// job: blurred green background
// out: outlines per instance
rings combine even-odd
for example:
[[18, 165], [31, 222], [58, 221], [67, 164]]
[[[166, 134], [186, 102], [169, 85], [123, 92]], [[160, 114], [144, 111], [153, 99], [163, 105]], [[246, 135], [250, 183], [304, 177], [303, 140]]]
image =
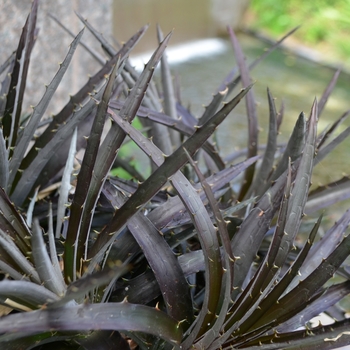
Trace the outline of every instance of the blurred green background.
[[285, 0], [281, 1], [269, 0], [251, 0], [251, 2], [244, 25], [245, 26], [259, 31], [263, 30], [267, 34], [274, 37], [281, 36], [292, 28], [300, 25], [299, 29], [293, 38], [320, 51], [327, 58], [340, 61], [349, 68], [350, 66], [350, 0], [319, 0], [315, 1], [293, 0]]

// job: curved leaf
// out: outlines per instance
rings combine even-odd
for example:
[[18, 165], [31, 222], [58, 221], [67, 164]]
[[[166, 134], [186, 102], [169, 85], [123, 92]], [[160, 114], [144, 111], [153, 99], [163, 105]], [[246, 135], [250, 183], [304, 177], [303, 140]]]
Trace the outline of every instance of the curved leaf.
[[305, 206], [305, 214], [308, 215], [316, 211], [324, 208], [328, 208], [332, 205], [346, 199], [350, 198], [350, 185], [349, 187], [350, 179], [347, 175], [341, 179], [334, 182], [318, 188], [310, 192], [307, 202]]
[[87, 198], [100, 143], [107, 113], [108, 103], [117, 74], [123, 67], [123, 65], [120, 66], [118, 61], [111, 73], [98, 106], [87, 144], [80, 170], [77, 178], [77, 182], [72, 202], [70, 208], [70, 214], [65, 245], [64, 258], [65, 271], [64, 270], [66, 280], [76, 281], [76, 271], [80, 271], [80, 265], [84, 253], [87, 235], [80, 232], [81, 221], [85, 203]]
[[0, 187], [0, 206], [1, 210], [0, 221], [0, 228], [4, 231], [14, 240], [16, 240], [16, 244], [23, 254], [29, 254], [31, 248], [27, 238], [31, 236], [30, 231], [24, 219], [16, 209], [5, 192], [3, 188]]
[[275, 263], [277, 266], [281, 267], [285, 260], [279, 258], [285, 256], [285, 252], [289, 252], [292, 248], [294, 239], [300, 227], [302, 217], [304, 214], [304, 207], [307, 199], [313, 167], [313, 162], [315, 150], [315, 146], [317, 122], [317, 103], [316, 99], [312, 107], [309, 123], [308, 135], [298, 168], [295, 180], [295, 184], [291, 193], [291, 203], [288, 209], [287, 217], [288, 217], [285, 228], [286, 233], [282, 238], [279, 250], [281, 250], [282, 254], [277, 256]]
[[[187, 162], [187, 156], [181, 147], [166, 159], [163, 164], [143, 183], [138, 188], [128, 201], [117, 211], [112, 220], [99, 235], [90, 252], [91, 257], [97, 254], [110, 240], [110, 233], [117, 231], [126, 223], [126, 220], [139, 210], [146, 203], [151, 199], [173, 174]], [[236, 106], [249, 90], [251, 86], [241, 91], [238, 95], [229, 102], [214, 116], [205, 124], [196, 130], [196, 131], [182, 146], [188, 150], [190, 156], [194, 154], [215, 130], [218, 125], [224, 120], [232, 109]]]
[[268, 186], [280, 176], [288, 167], [289, 159], [293, 162], [299, 157], [301, 153], [304, 146], [305, 138], [306, 126], [306, 122], [304, 113], [302, 112], [299, 116], [297, 121], [292, 132], [292, 133], [282, 157], [279, 162], [276, 169], [270, 177]]
[[0, 128], [0, 187], [6, 189], [8, 184], [9, 174], [9, 167], [8, 152], [6, 147], [6, 143], [4, 137], [2, 128]]
[[298, 314], [280, 326], [277, 327], [278, 332], [282, 333], [283, 332], [292, 331], [300, 327], [304, 327], [306, 322], [319, 315], [330, 307], [334, 305], [350, 293], [350, 280], [338, 284], [330, 287], [325, 291], [321, 290], [319, 294], [321, 294], [314, 297], [315, 300]]
[[258, 195], [263, 195], [263, 190], [266, 185], [268, 178], [273, 166], [276, 149], [277, 143], [277, 114], [275, 104], [272, 96], [269, 89], [267, 89], [268, 100], [269, 106], [269, 127], [268, 138], [266, 147], [263, 159], [258, 172], [255, 177], [254, 181], [248, 193], [255, 193]]
[[0, 229], [0, 245], [13, 260], [25, 275], [27, 275], [37, 283], [41, 283], [40, 277], [30, 261], [27, 260], [26, 256], [24, 256], [15, 243], [4, 231]]
[[0, 318], [0, 333], [8, 333], [0, 337], [0, 342], [5, 342], [7, 336], [11, 337], [16, 332], [20, 338], [22, 333], [35, 334], [50, 331], [80, 331], [103, 330], [121, 330], [137, 332], [141, 332], [154, 335], [167, 341], [176, 347], [182, 339], [182, 332], [178, 322], [174, 320], [161, 311], [150, 307], [123, 302], [121, 303], [93, 304], [87, 304], [51, 309], [43, 309], [24, 313], [9, 315], [5, 318]]
[[62, 224], [65, 216], [66, 206], [68, 203], [68, 198], [69, 192], [71, 188], [71, 179], [74, 163], [74, 159], [76, 152], [77, 133], [77, 129], [75, 129], [72, 137], [69, 150], [65, 168], [62, 177], [58, 203], [57, 207], [55, 236], [57, 239], [60, 238]]
[[[245, 96], [248, 121], [248, 149], [247, 158], [253, 157], [257, 155], [258, 139], [258, 125], [255, 101], [252, 89]], [[247, 86], [251, 83], [251, 79], [249, 74], [249, 70], [246, 64], [243, 52], [237, 39], [232, 29], [229, 26], [229, 32], [231, 40], [235, 53], [238, 66], [241, 74], [241, 78], [243, 86]], [[253, 180], [255, 169], [255, 164], [253, 164], [245, 171], [245, 179], [241, 188], [240, 193], [238, 199], [241, 200], [245, 197], [248, 190]]]
[[[57, 295], [53, 293], [43, 286], [37, 284], [29, 281], [24, 281], [4, 280], [0, 282], [0, 298], [2, 303], [6, 304], [11, 307], [15, 306], [11, 301], [15, 302], [20, 305], [34, 309], [39, 308], [47, 304], [55, 301], [59, 299]], [[16, 315], [23, 318], [23, 313]], [[26, 308], [15, 307], [21, 310]], [[2, 331], [0, 328], [0, 334]]]
[[[167, 308], [168, 314], [177, 320], [186, 322], [188, 327], [193, 319], [192, 309], [193, 309], [189, 291], [189, 286], [180, 267], [176, 257], [160, 233], [149, 220], [148, 218], [141, 213], [134, 216], [128, 220], [127, 225], [130, 231], [143, 251], [148, 262], [154, 273], [158, 283]], [[105, 186], [108, 192], [104, 191], [113, 206], [121, 206], [124, 202], [116, 196], [111, 196], [107, 193], [113, 193], [112, 189], [108, 190], [112, 185], [106, 181]]]
[[33, 226], [32, 245], [33, 253], [33, 257], [35, 264], [36, 270], [44, 286], [51, 291], [59, 296], [63, 296], [66, 290], [66, 287], [63, 281], [62, 276], [60, 271], [59, 274], [52, 264], [50, 258], [48, 254], [47, 249], [42, 236], [42, 232], [39, 224], [38, 219], [34, 219]]

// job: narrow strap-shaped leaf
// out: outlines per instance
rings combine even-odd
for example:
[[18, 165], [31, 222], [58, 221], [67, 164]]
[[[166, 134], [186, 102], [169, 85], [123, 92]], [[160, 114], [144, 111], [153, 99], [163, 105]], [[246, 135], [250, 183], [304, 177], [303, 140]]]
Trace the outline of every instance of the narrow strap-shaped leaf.
[[108, 104], [118, 69], [123, 69], [117, 63], [111, 73], [103, 93], [101, 101], [99, 103], [88, 140], [84, 156], [79, 173], [77, 177], [77, 182], [72, 202], [70, 206], [70, 215], [65, 245], [64, 259], [65, 269], [65, 278], [71, 281], [75, 281], [76, 277], [76, 271], [80, 271], [80, 264], [83, 257], [87, 235], [79, 234], [80, 227], [85, 203], [94, 169], [107, 113]]
[[350, 208], [342, 216], [324, 235], [321, 240], [315, 243], [307, 257], [304, 263], [299, 272], [300, 276], [290, 285], [290, 289], [297, 285], [301, 279], [304, 279], [317, 268], [324, 258], [331, 254], [340, 242], [342, 241], [344, 234], [350, 223]]
[[[203, 304], [200, 312], [196, 319], [195, 324], [193, 328], [183, 344], [183, 348], [188, 348], [196, 338], [202, 335], [210, 328], [209, 325], [215, 320], [215, 316], [220, 298], [220, 294], [222, 281], [222, 265], [218, 239], [216, 230], [212, 223], [207, 211], [195, 190], [188, 181], [182, 174], [174, 174], [170, 180], [175, 187], [178, 194], [190, 215], [197, 232], [204, 256], [205, 265], [205, 291]], [[181, 175], [180, 180], [178, 175]]]
[[32, 226], [33, 213], [34, 211], [35, 203], [37, 199], [38, 191], [40, 189], [36, 188], [33, 196], [30, 201], [27, 211], [26, 219], [28, 227], [31, 228]]
[[[11, 301], [18, 303], [30, 308], [35, 309], [39, 308], [49, 303], [56, 301], [59, 297], [55, 294], [43, 286], [39, 284], [28, 281], [22, 280], [18, 281], [10, 280], [4, 280], [0, 282], [0, 297], [1, 301], [11, 306]], [[24, 316], [21, 312], [18, 316]]]
[[74, 300], [78, 302], [83, 302], [88, 293], [93, 290], [99, 287], [107, 285], [111, 280], [116, 279], [122, 276], [129, 270], [129, 266], [125, 264], [117, 263], [114, 265], [110, 264], [110, 266], [104, 268], [103, 270], [88, 274], [78, 279], [74, 282], [69, 285], [64, 296], [59, 300], [51, 304], [50, 303], [50, 308], [56, 308], [63, 305], [68, 303], [70, 301]]
[[341, 71], [339, 68], [334, 74], [331, 80], [327, 86], [320, 99], [319, 98], [318, 109], [318, 118], [319, 118], [324, 109], [329, 97], [333, 91], [336, 84]]
[[[259, 272], [258, 275], [261, 274], [260, 277], [264, 280], [267, 278], [266, 273], [268, 274], [270, 273], [269, 269], [273, 270], [278, 268], [275, 263], [278, 253], [281, 253], [279, 249], [283, 235], [286, 234], [284, 230], [286, 225], [288, 208], [289, 203], [291, 194], [292, 176], [291, 165], [289, 165], [287, 179], [284, 194], [280, 208], [274, 233], [270, 246], [265, 259], [261, 266], [262, 270], [265, 270]], [[284, 260], [288, 256], [286, 252], [285, 254]], [[283, 259], [278, 259], [283, 261]]]
[[[23, 254], [28, 254], [31, 250], [30, 246], [28, 242], [28, 238], [31, 234], [29, 229], [24, 219], [17, 210], [5, 192], [3, 188], [0, 187], [0, 206], [1, 210], [0, 221], [1, 228], [4, 229], [11, 238], [16, 241], [17, 246], [21, 250]], [[12, 230], [9, 229], [12, 227]]]
[[[290, 350], [294, 350], [302, 348], [302, 349], [309, 350], [323, 349], [326, 350], [340, 349], [348, 346], [350, 342], [349, 325], [349, 320], [346, 319], [327, 326], [320, 326], [316, 329], [313, 329], [313, 333], [312, 337], [305, 336], [308, 331], [304, 331], [294, 343], [287, 348]], [[290, 342], [289, 340], [286, 341]]]
[[[224, 169], [208, 177], [206, 180], [210, 185], [211, 188], [214, 193], [223, 187], [231, 181], [237, 176], [243, 173], [244, 170], [248, 167], [254, 162], [255, 162], [261, 158], [259, 155], [254, 157], [250, 158], [243, 161], [230, 166], [228, 166]], [[202, 192], [201, 190], [201, 186], [195, 185], [196, 189]]]
[[[64, 170], [68, 157], [72, 138], [75, 129], [77, 129], [77, 133], [76, 150], [83, 150], [86, 146], [86, 135], [89, 135], [97, 107], [96, 104], [86, 109], [86, 117], [80, 120], [78, 124], [70, 130], [64, 142], [56, 149], [54, 154], [48, 161], [42, 170], [39, 178], [35, 182], [35, 187], [40, 187], [42, 190], [41, 191], [45, 191], [55, 179], [60, 181], [61, 177], [60, 175]], [[99, 98], [100, 92], [98, 92], [96, 96], [92, 96], [92, 98]], [[52, 133], [55, 135], [57, 129]]]
[[319, 315], [330, 307], [334, 305], [350, 293], [350, 280], [329, 287], [326, 291], [322, 291], [314, 298], [315, 300], [309, 305], [300, 313], [281, 325], [282, 326], [277, 327], [277, 331], [281, 333], [283, 332], [292, 331], [300, 327], [304, 326], [306, 322]]
[[[106, 60], [106, 59], [99, 54], [99, 53], [94, 51], [87, 45], [82, 41], [80, 41], [80, 45], [98, 62], [102, 65], [104, 65]], [[48, 16], [54, 20], [62, 29], [72, 37], [74, 38], [74, 33], [68, 28], [55, 16], [51, 13], [48, 13]]]
[[323, 136], [318, 143], [317, 146], [318, 149], [321, 149], [323, 145], [327, 140], [330, 136], [337, 128], [348, 116], [350, 114], [350, 110], [348, 110], [342, 114], [341, 117], [334, 122], [329, 129], [329, 130], [326, 131]]
[[315, 158], [315, 165], [322, 161], [326, 156], [342, 142], [350, 135], [350, 127], [348, 127], [342, 132], [336, 138], [326, 145], [319, 150]]
[[35, 219], [33, 223], [32, 247], [33, 251], [33, 257], [35, 264], [36, 270], [43, 284], [46, 288], [50, 290], [54, 293], [59, 296], [63, 296], [65, 292], [66, 288], [63, 282], [61, 274], [57, 275], [57, 270], [53, 266], [50, 258], [48, 254], [46, 246], [44, 242], [41, 229], [39, 225], [38, 219]]
[[48, 230], [47, 234], [48, 234], [50, 256], [52, 265], [55, 271], [57, 278], [61, 280], [61, 284], [65, 290], [65, 284], [61, 270], [57, 254], [55, 239], [53, 227], [53, 220], [52, 205], [50, 201], [49, 205], [48, 222]]
[[30, 56], [34, 41], [34, 35], [38, 6], [38, 0], [33, 2], [30, 14], [29, 14], [22, 32], [16, 52], [16, 56], [11, 74], [11, 80], [8, 93], [7, 92], [6, 105], [2, 122], [4, 137], [9, 140], [9, 146], [13, 146], [12, 140], [15, 140], [20, 116], [23, 97]]
[[57, 207], [56, 220], [56, 225], [55, 236], [57, 239], [60, 238], [61, 233], [61, 229], [65, 215], [66, 207], [68, 203], [68, 198], [69, 192], [71, 188], [71, 179], [74, 163], [74, 159], [76, 152], [77, 133], [77, 129], [75, 129], [72, 137], [69, 150], [65, 168], [62, 177]]
[[167, 309], [167, 313], [175, 319], [184, 323], [185, 328], [188, 328], [193, 320], [192, 308], [189, 287], [184, 275], [176, 258], [164, 239], [147, 218], [142, 215], [137, 215], [128, 221], [128, 227], [142, 249], [155, 275], [162, 293]]
[[313, 104], [309, 121], [309, 127], [305, 146], [298, 167], [294, 186], [291, 193], [291, 204], [288, 209], [287, 217], [288, 217], [285, 227], [286, 234], [282, 237], [282, 239], [279, 250], [283, 253], [281, 255], [277, 255], [275, 263], [277, 266], [281, 267], [284, 262], [285, 252], [289, 252], [292, 248], [294, 239], [300, 227], [302, 217], [304, 214], [304, 207], [307, 199], [313, 167], [313, 162], [315, 150], [315, 146], [317, 123], [317, 100]]
[[[164, 154], [170, 154], [173, 152], [174, 148], [171, 142], [170, 130], [164, 126], [156, 123], [157, 124], [152, 124], [148, 131], [148, 136], [152, 138], [154, 143], [162, 150]], [[156, 87], [155, 83], [151, 80], [142, 103], [148, 107], [155, 110], [162, 110], [161, 98]], [[164, 41], [163, 34], [158, 31], [159, 41], [160, 42]], [[131, 71], [136, 71], [131, 66], [129, 70], [129, 65], [127, 65], [127, 69], [131, 75]], [[165, 54], [163, 54], [161, 59], [167, 59], [164, 58]], [[150, 126], [146, 124], [145, 127]], [[150, 166], [153, 166], [152, 162]]]
[[[139, 213], [128, 220], [127, 224], [130, 231], [143, 251], [146, 258], [157, 280], [167, 308], [168, 314], [179, 321], [185, 321], [188, 328], [193, 318], [192, 309], [192, 302], [190, 296], [188, 284], [177, 260], [172, 250], [159, 232], [143, 213]], [[106, 181], [105, 185], [106, 191], [104, 190], [113, 207], [120, 207], [125, 200], [118, 197], [109, 195], [114, 192], [110, 183]], [[146, 139], [149, 142], [155, 147], [150, 141]]]
[[70, 63], [74, 53], [76, 49], [83, 34], [83, 29], [77, 36], [72, 43], [66, 56], [64, 60], [60, 65], [60, 68], [51, 82], [47, 87], [45, 92], [38, 105], [34, 108], [33, 113], [29, 121], [19, 139], [10, 162], [10, 172], [9, 185], [11, 186], [15, 176], [18, 170], [30, 142], [31, 141], [36, 130], [39, 122], [43, 115], [56, 90], [62, 79]]
[[231, 293], [233, 285], [233, 255], [226, 223], [222, 215], [217, 202], [211, 189], [205, 178], [197, 166], [188, 153], [187, 153], [190, 163], [195, 170], [198, 177], [201, 183], [210, 205], [213, 211], [218, 230], [219, 235], [223, 249], [223, 263], [223, 286], [221, 289], [221, 293], [220, 297], [221, 303], [220, 308], [217, 312], [217, 318], [211, 328], [205, 333], [203, 337], [198, 343], [199, 347], [207, 346], [213, 342], [217, 338], [218, 338], [226, 317], [231, 300]]
[[28, 278], [23, 276], [23, 274], [12, 267], [4, 261], [5, 259], [4, 255], [2, 255], [2, 260], [0, 260], [0, 268], [1, 272], [11, 277], [12, 279], [17, 280], [29, 280]]
[[264, 236], [267, 232], [272, 219], [280, 206], [286, 182], [287, 172], [277, 179], [277, 180], [273, 186], [265, 193], [250, 212], [241, 225], [239, 231], [235, 233], [231, 241], [231, 244], [235, 260], [234, 269], [234, 286], [237, 290], [233, 292], [233, 297], [237, 295], [242, 285], [255, 258]]
[[[161, 80], [163, 89], [164, 99], [163, 101], [165, 114], [176, 120], [177, 118], [176, 102], [174, 88], [171, 73], [166, 55], [163, 55], [161, 62]], [[172, 141], [172, 145], [176, 150], [180, 145], [180, 140], [179, 136], [176, 132], [168, 130]], [[159, 25], [157, 25], [157, 29], [158, 39], [160, 43], [163, 39], [163, 34]]]
[[[175, 346], [179, 344], [182, 338], [182, 332], [179, 323], [161, 311], [147, 306], [123, 302], [121, 303], [87, 304], [51, 309], [51, 308], [24, 313], [10, 315], [0, 319], [0, 333], [6, 333], [10, 336], [15, 330], [20, 338], [21, 333], [34, 334], [50, 331], [73, 331], [110, 330], [121, 330], [146, 333], [162, 338]], [[0, 341], [6, 341], [6, 336], [3, 336]]]
[[299, 116], [291, 135], [286, 148], [281, 159], [278, 164], [276, 169], [270, 177], [268, 186], [280, 176], [288, 167], [289, 159], [293, 162], [299, 157], [301, 153], [304, 146], [306, 127], [306, 122], [304, 113], [302, 112]]
[[225, 264], [224, 268], [230, 273], [232, 280], [233, 276], [232, 270], [233, 266], [233, 255], [229, 236], [227, 226], [217, 201], [212, 190], [212, 186], [208, 182], [207, 180], [201, 172], [199, 168], [188, 153], [186, 149], [184, 149], [189, 159], [190, 164], [194, 168], [199, 179], [201, 185], [211, 207], [213, 211], [214, 216], [222, 246], [224, 250], [225, 254]]
[[285, 104], [283, 99], [281, 102], [281, 105], [278, 113], [277, 124], [277, 130], [279, 131], [283, 120], [285, 108]]
[[[148, 216], [158, 229], [162, 229], [165, 227], [171, 228], [173, 224], [175, 224], [178, 218], [177, 213], [181, 213], [183, 208], [183, 204], [179, 198], [177, 196], [168, 198], [167, 202], [151, 211]], [[225, 169], [209, 177], [207, 181], [210, 185], [214, 193], [227, 184], [237, 176], [241, 174], [250, 164], [258, 159], [258, 157], [255, 157], [242, 162]], [[202, 189], [195, 184], [195, 187], [203, 202], [205, 202], [205, 197]], [[244, 205], [241, 209], [245, 207]]]
[[318, 188], [310, 192], [307, 202], [305, 206], [305, 214], [308, 215], [314, 212], [324, 208], [330, 208], [333, 204], [338, 203], [350, 197], [350, 179], [347, 175], [341, 179], [334, 182]]
[[[0, 88], [0, 94], [2, 97], [0, 100], [0, 115], [1, 121], [5, 115], [5, 111], [7, 100], [5, 97], [8, 92], [10, 88], [11, 80], [11, 76], [7, 74], [3, 79]], [[12, 72], [15, 64], [16, 56], [16, 51], [10, 55], [4, 63], [0, 65], [0, 69], [1, 75], [7, 69], [8, 72]], [[2, 127], [2, 121], [0, 124]]]
[[[252, 89], [250, 90], [245, 97], [247, 114], [248, 120], [248, 148], [247, 159], [257, 155], [258, 141], [258, 125], [255, 101]], [[249, 70], [246, 64], [243, 52], [239, 43], [232, 29], [229, 26], [229, 32], [232, 44], [234, 49], [237, 62], [240, 72], [243, 86], [247, 86], [251, 83], [251, 79], [249, 74]], [[253, 180], [255, 169], [255, 164], [253, 164], [245, 171], [244, 181], [239, 194], [238, 199], [241, 200], [244, 198]]]
[[[272, 289], [277, 282], [279, 275], [280, 269], [278, 269], [276, 274], [273, 275], [273, 276], [268, 282], [265, 289], [260, 292], [253, 300], [249, 308], [247, 308], [245, 313], [239, 319], [237, 325], [237, 329], [232, 335], [238, 337], [237, 342], [238, 344], [241, 338], [249, 337], [249, 334], [246, 335], [245, 333], [250, 327], [244, 324], [251, 319], [256, 320], [254, 316], [255, 311], [260, 310], [260, 305], [261, 303]], [[249, 293], [246, 297], [248, 298], [248, 303], [250, 298]], [[238, 319], [237, 315], [234, 319]]]
[[[169, 156], [159, 168], [142, 184], [139, 187], [133, 195], [115, 214], [111, 222], [99, 235], [90, 252], [91, 257], [95, 255], [109, 240], [109, 234], [116, 231], [124, 225], [127, 219], [137, 212], [147, 201], [151, 199], [173, 174], [187, 162], [187, 157], [181, 146], [173, 154]], [[214, 131], [221, 122], [226, 118], [229, 113], [241, 100], [251, 87], [250, 85], [248, 88], [242, 90], [234, 99], [229, 102], [211, 119], [194, 133], [183, 145], [191, 156], [194, 154]]]
[[[292, 281], [298, 274], [300, 268], [303, 264], [307, 255], [308, 254], [313, 243], [321, 223], [322, 217], [321, 215], [316, 223], [310, 233], [309, 237], [304, 246], [297, 257], [292, 265], [284, 275], [277, 285], [273, 288], [269, 294], [260, 304], [246, 324], [251, 329], [259, 329], [259, 327], [267, 326], [270, 322], [274, 321], [269, 317], [265, 317], [265, 314], [268, 313], [271, 307], [275, 307], [277, 303], [275, 302], [286, 292]], [[295, 312], [292, 316], [296, 315], [299, 310], [295, 310]]]
[[246, 350], [271, 350], [275, 349], [278, 350], [282, 349], [289, 350], [298, 350], [302, 349], [312, 350], [325, 349], [332, 350], [348, 345], [350, 341], [349, 328], [350, 323], [348, 319], [347, 319], [325, 326], [321, 325], [315, 328], [296, 331], [283, 333], [276, 332], [272, 334], [264, 336], [262, 335], [256, 339], [247, 344], [244, 344]]
[[108, 41], [104, 38], [102, 34], [95, 29], [94, 28], [87, 20], [82, 17], [79, 13], [75, 12], [75, 13], [80, 20], [101, 44], [103, 49], [111, 56], [115, 55], [116, 54], [116, 50], [114, 49], [112, 45], [110, 45]]
[[255, 177], [254, 181], [250, 190], [249, 189], [249, 193], [256, 193], [257, 195], [261, 195], [263, 190], [266, 186], [267, 180], [271, 171], [273, 166], [276, 149], [277, 143], [277, 114], [275, 105], [274, 100], [271, 94], [269, 89], [267, 89], [268, 100], [269, 106], [269, 128], [267, 144], [262, 162], [259, 170]]
[[[175, 119], [164, 113], [156, 111], [144, 106], [140, 106], [137, 112], [137, 116], [142, 118], [146, 118], [150, 120], [167, 126], [168, 127], [178, 131], [185, 135], [191, 135], [195, 129], [193, 123], [191, 126], [182, 119], [178, 118]], [[114, 101], [109, 102], [109, 107], [117, 110], [121, 110], [124, 104], [124, 101]]]
[[[149, 123], [149, 120], [142, 119], [141, 122], [144, 123], [144, 126], [147, 130], [148, 138], [152, 138], [154, 143], [162, 150], [164, 154], [172, 154], [173, 150], [169, 133], [169, 128], [165, 127], [162, 123]], [[163, 108], [160, 102], [161, 97], [156, 93], [151, 90], [155, 90], [153, 81], [149, 81], [149, 86], [143, 99], [142, 103], [149, 108], [156, 110], [162, 110]], [[133, 84], [129, 85], [130, 90], [133, 88]]]
[[302, 281], [293, 289], [290, 292], [280, 299], [278, 304], [271, 307], [267, 313], [266, 319], [275, 320], [280, 323], [285, 318], [284, 315], [287, 315], [292, 312], [297, 311], [299, 306], [308, 302], [314, 294], [324, 283], [330, 279], [342, 263], [348, 256], [350, 252], [350, 236], [346, 236], [343, 240], [327, 258], [326, 256], [321, 263], [307, 278]]
[[17, 139], [22, 111], [22, 104], [25, 90], [26, 86], [26, 81], [28, 73], [29, 67], [30, 58], [35, 41], [36, 41], [37, 33], [36, 25], [38, 8], [39, 1], [35, 0], [37, 1], [33, 1], [31, 12], [28, 19], [28, 32], [26, 36], [26, 40], [24, 54], [21, 58], [21, 68], [20, 70], [21, 74], [17, 89], [18, 88], [16, 97], [15, 112], [12, 116], [12, 120], [13, 124], [11, 130], [12, 134], [10, 137], [11, 143], [11, 147], [16, 147]]
[[6, 189], [7, 187], [9, 175], [9, 163], [8, 154], [2, 128], [0, 128], [0, 187]]
[[[29, 244], [29, 240], [30, 234], [26, 235], [26, 239], [22, 239], [21, 235], [23, 233], [21, 232], [17, 232], [14, 226], [16, 226], [16, 222], [13, 226], [9, 220], [0, 214], [0, 227], [3, 232], [6, 232], [7, 236], [13, 240], [14, 241], [16, 241], [17, 248], [23, 253], [21, 254], [27, 255], [30, 259], [31, 257], [31, 248]], [[0, 256], [2, 255], [3, 259], [7, 260], [6, 253], [0, 252]]]
[[242, 318], [246, 318], [245, 322], [239, 327], [242, 332], [243, 333], [248, 330], [253, 323], [255, 323], [255, 316], [247, 319], [246, 314], [250, 313], [251, 305], [256, 302], [257, 299], [261, 299], [262, 294], [266, 295], [267, 288], [271, 287], [270, 283], [275, 280], [281, 268], [275, 265], [275, 261], [284, 232], [284, 229], [290, 194], [291, 178], [291, 171], [289, 169], [282, 202], [280, 209], [276, 227], [269, 249], [265, 258], [249, 284], [245, 287], [243, 292], [230, 311], [233, 315], [232, 316], [236, 322], [241, 322]]
[[0, 229], [0, 245], [15, 262], [24, 274], [28, 275], [31, 279], [37, 283], [41, 283], [40, 277], [37, 272], [33, 266], [22, 253], [17, 247], [15, 243], [6, 235], [7, 234]]

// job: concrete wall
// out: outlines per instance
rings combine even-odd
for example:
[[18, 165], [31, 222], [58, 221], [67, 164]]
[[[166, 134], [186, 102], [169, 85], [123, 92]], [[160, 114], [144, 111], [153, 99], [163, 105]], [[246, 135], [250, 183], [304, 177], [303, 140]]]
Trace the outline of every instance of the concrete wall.
[[[49, 83], [58, 69], [58, 63], [64, 59], [72, 38], [59, 27], [47, 14], [51, 13], [60, 19], [73, 33], [77, 34], [83, 26], [73, 11], [78, 12], [90, 21], [97, 29], [108, 37], [112, 36], [112, 15], [111, 10], [112, 0], [95, 1], [91, 0], [46, 0], [39, 2], [39, 9], [37, 26], [39, 29], [38, 38], [33, 50], [27, 86], [28, 91], [24, 102], [27, 107], [37, 104], [45, 89], [44, 85]], [[25, 0], [1, 0], [0, 5], [0, 64], [16, 49], [19, 37], [31, 7], [31, 1]], [[72, 63], [54, 97], [55, 102], [49, 106], [49, 112], [58, 112], [68, 98], [69, 94], [74, 94], [87, 78], [87, 74], [92, 74], [100, 68], [82, 48], [78, 48], [73, 59]], [[87, 42], [102, 53], [98, 46], [86, 29], [82, 40]]]
[[[83, 26], [73, 11], [76, 11], [86, 18], [102, 33], [109, 39], [113, 36], [122, 41], [127, 39], [136, 32], [139, 28], [147, 23], [151, 25], [146, 36], [138, 45], [138, 51], [154, 49], [156, 42], [156, 23], [160, 23], [165, 33], [175, 28], [171, 43], [176, 43], [195, 39], [213, 37], [226, 31], [226, 25], [237, 27], [248, 4], [249, 0], [98, 0], [41, 0], [39, 4], [38, 24], [39, 30], [38, 38], [34, 48], [30, 68], [24, 107], [30, 112], [29, 106], [37, 104], [45, 89], [44, 84], [48, 84], [58, 69], [58, 63], [62, 61], [72, 40], [47, 14], [52, 13], [62, 21], [76, 35]], [[20, 33], [31, 7], [31, 2], [27, 0], [0, 0], [0, 64], [16, 49]], [[50, 105], [48, 111], [53, 113], [59, 111], [66, 101], [69, 94], [74, 94], [87, 79], [87, 74], [92, 74], [100, 68], [82, 48], [78, 48], [68, 71], [54, 98], [55, 102]], [[97, 43], [86, 29], [82, 40], [102, 53]]]
[[227, 34], [227, 25], [229, 25], [236, 29], [241, 25], [244, 19], [244, 15], [249, 5], [250, 0], [211, 0], [211, 16], [215, 26], [217, 34], [222, 35]]
[[157, 42], [156, 37], [156, 25], [159, 24], [165, 34], [174, 29], [174, 32], [171, 39], [171, 44], [175, 44], [201, 38], [215, 37], [219, 35], [227, 35], [226, 27], [229, 25], [237, 29], [243, 19], [243, 15], [249, 4], [249, 0], [116, 0], [113, 2], [114, 10], [113, 33], [118, 40], [125, 41], [141, 27], [146, 24], [150, 24], [148, 31], [142, 40], [135, 49], [136, 52], [150, 50], [150, 45], [155, 46]]

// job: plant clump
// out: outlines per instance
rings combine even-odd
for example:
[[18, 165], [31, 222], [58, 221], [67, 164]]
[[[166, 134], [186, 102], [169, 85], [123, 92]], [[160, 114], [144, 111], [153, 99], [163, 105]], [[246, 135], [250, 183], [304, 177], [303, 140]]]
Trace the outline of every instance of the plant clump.
[[[0, 345], [8, 349], [45, 349], [54, 346], [71, 349], [184, 349], [329, 349], [350, 343], [349, 322], [338, 302], [350, 292], [348, 257], [350, 252], [350, 237], [345, 234], [350, 221], [349, 210], [315, 243], [323, 216], [316, 219], [305, 240], [298, 236], [304, 227], [304, 212], [311, 214], [349, 197], [349, 178], [345, 177], [333, 184], [310, 191], [312, 171], [350, 132], [346, 129], [336, 137], [332, 135], [343, 116], [328, 129], [318, 133], [317, 123], [339, 75], [338, 71], [319, 100], [315, 100], [307, 117], [301, 112], [287, 144], [277, 147], [278, 132], [283, 116], [283, 108], [278, 113], [272, 93], [267, 88], [267, 102], [269, 106], [269, 133], [266, 145], [258, 145], [258, 121], [249, 71], [284, 40], [279, 41], [248, 67], [235, 33], [229, 29], [239, 73], [225, 79], [225, 87], [216, 93], [200, 118], [194, 117], [177, 98], [164, 52], [171, 37], [171, 33], [164, 37], [158, 27], [159, 45], [141, 73], [134, 70], [127, 57], [148, 27], [143, 27], [118, 50], [107, 42], [89, 22], [79, 17], [100, 43], [109, 60], [96, 62], [101, 67], [55, 116], [48, 118], [45, 113], [78, 45], [82, 42], [83, 30], [74, 38], [66, 56], [38, 104], [27, 118], [21, 112], [31, 51], [34, 41], [38, 1], [34, 1], [15, 53], [1, 68], [2, 79], [0, 106], [0, 272], [0, 303], [4, 308], [0, 321]], [[230, 163], [225, 162], [210, 137], [243, 99], [246, 104], [248, 122], [246, 155], [243, 160], [232, 154]], [[152, 171], [148, 178], [138, 172], [120, 156], [120, 150], [126, 141], [134, 143], [149, 160]], [[323, 312], [336, 320], [332, 326], [311, 326], [309, 320]], [[132, 181], [110, 175], [117, 165], [139, 181]], [[152, 79], [157, 64], [161, 66], [160, 85], [156, 88]], [[328, 284], [333, 276], [339, 276], [338, 283]], [[141, 122], [141, 129], [135, 127], [135, 118]], [[82, 150], [83, 158], [76, 159], [77, 152]]]

